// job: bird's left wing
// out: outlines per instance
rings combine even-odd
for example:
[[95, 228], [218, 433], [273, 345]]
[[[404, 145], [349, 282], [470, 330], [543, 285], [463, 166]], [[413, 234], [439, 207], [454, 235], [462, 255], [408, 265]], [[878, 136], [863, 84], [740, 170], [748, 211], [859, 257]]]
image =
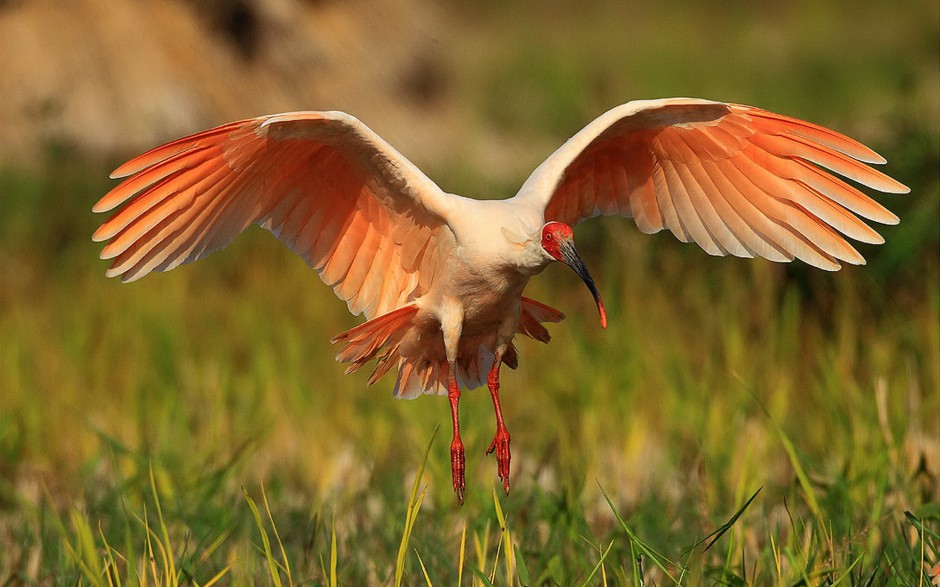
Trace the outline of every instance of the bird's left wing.
[[751, 107], [689, 98], [628, 102], [601, 115], [563, 145], [534, 171], [516, 197], [543, 206], [545, 221], [555, 220], [573, 225], [586, 218], [601, 215], [632, 216], [641, 232], [654, 233], [667, 228], [684, 242], [694, 241], [712, 255], [760, 256], [778, 261], [789, 261], [796, 257], [828, 271], [840, 268], [839, 260], [858, 265], [865, 260], [841, 235], [869, 243], [881, 243], [884, 239], [855, 215], [886, 224], [898, 223], [897, 217], [869, 197], [842, 181], [834, 173], [881, 192], [906, 193], [907, 187], [866, 165], [884, 163], [884, 159], [860, 143], [820, 126]]
[[258, 224], [270, 231], [314, 267], [354, 314], [364, 313], [367, 319], [388, 312], [427, 290], [453, 241], [445, 220], [449, 197], [411, 163], [356, 118], [340, 112], [294, 112], [234, 122], [157, 147], [119, 167], [111, 176], [125, 179], [92, 208], [100, 213], [125, 204], [95, 232], [94, 241], [107, 241], [100, 257], [113, 260], [107, 275], [133, 281], [152, 271], [166, 271], [225, 247], [250, 224]]

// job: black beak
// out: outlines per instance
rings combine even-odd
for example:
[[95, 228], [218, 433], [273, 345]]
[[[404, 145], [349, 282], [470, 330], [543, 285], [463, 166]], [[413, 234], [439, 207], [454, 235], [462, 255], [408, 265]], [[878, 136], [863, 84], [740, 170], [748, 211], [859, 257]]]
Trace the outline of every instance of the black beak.
[[582, 279], [589, 289], [595, 300], [599, 314], [602, 328], [606, 328], [607, 322], [606, 312], [598, 290], [587, 268], [578, 254], [571, 241], [561, 243], [560, 249], [562, 260]]

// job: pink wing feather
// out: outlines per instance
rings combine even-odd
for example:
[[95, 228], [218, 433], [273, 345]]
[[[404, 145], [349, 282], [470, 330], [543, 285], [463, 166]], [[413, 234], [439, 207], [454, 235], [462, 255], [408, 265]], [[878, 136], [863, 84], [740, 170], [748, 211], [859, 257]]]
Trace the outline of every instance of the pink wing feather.
[[615, 108], [595, 120], [556, 151], [531, 175], [517, 197], [544, 205], [544, 218], [573, 224], [598, 215], [632, 216], [642, 232], [654, 233], [667, 228], [684, 242], [694, 241], [712, 255], [760, 256], [780, 262], [797, 258], [828, 271], [840, 268], [839, 261], [863, 265], [864, 259], [841, 235], [866, 243], [882, 243], [884, 239], [857, 216], [885, 224], [897, 224], [897, 217], [873, 200], [833, 174], [841, 175], [877, 191], [906, 194], [909, 188], [866, 165], [884, 163], [883, 157], [852, 139], [819, 126], [752, 107], [685, 98], [632, 102]]
[[355, 118], [340, 112], [299, 112], [258, 118], [231, 123], [168, 143], [123, 164], [111, 176], [127, 178], [95, 204], [94, 211], [103, 212], [125, 204], [95, 232], [94, 241], [107, 241], [100, 257], [113, 260], [108, 274], [130, 282], [152, 271], [163, 271], [198, 259], [227, 245], [250, 224], [259, 224], [277, 236], [315, 268], [354, 314], [364, 313], [367, 319], [395, 309], [423, 292], [454, 240], [443, 219], [449, 197], [407, 160]]

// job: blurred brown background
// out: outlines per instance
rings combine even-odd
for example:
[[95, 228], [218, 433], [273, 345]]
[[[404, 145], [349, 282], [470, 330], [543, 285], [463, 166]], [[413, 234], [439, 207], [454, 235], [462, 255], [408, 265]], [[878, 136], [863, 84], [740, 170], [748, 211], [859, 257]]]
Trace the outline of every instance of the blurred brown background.
[[4, 89], [0, 107], [0, 155], [13, 161], [34, 160], [47, 142], [59, 142], [93, 155], [128, 153], [225, 121], [288, 110], [342, 108], [385, 123], [418, 149], [422, 147], [427, 108], [441, 108], [443, 58], [433, 35], [441, 20], [430, 3], [419, 0], [381, 0], [367, 3], [357, 2], [261, 0], [168, 0], [149, 2], [97, 0], [26, 0], [0, 2], [0, 84]]

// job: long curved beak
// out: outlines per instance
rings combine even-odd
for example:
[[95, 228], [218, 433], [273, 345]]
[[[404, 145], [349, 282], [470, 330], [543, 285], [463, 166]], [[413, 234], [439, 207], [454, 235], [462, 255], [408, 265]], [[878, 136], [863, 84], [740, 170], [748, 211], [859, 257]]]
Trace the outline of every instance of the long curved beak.
[[599, 314], [602, 328], [606, 328], [607, 324], [606, 312], [598, 290], [591, 275], [576, 250], [572, 241], [568, 241], [561, 244], [560, 249], [562, 260], [582, 279], [589, 289], [595, 300]]

